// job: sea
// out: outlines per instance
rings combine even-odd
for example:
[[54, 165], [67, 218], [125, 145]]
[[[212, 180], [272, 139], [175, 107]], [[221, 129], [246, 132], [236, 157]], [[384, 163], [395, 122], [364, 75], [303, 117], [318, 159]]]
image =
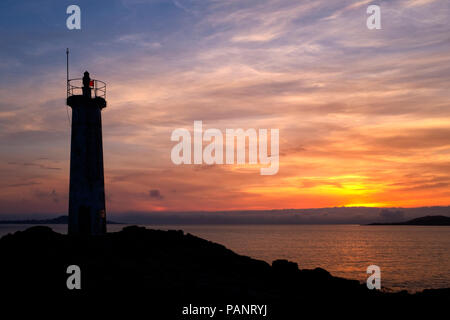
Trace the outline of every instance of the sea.
[[[450, 288], [450, 226], [372, 226], [350, 225], [146, 225], [147, 228], [165, 230], [182, 230], [187, 233], [221, 244], [239, 254], [272, 263], [275, 259], [286, 259], [297, 263], [300, 269], [312, 269], [318, 267], [325, 269], [335, 276], [358, 280], [364, 284], [368, 279], [367, 268], [371, 265], [377, 265], [381, 271], [381, 285], [385, 290], [414, 292], [434, 288]], [[0, 225], [0, 236], [29, 228], [31, 225]], [[67, 225], [49, 225], [55, 232], [66, 233]], [[120, 231], [125, 225], [108, 225], [108, 232]]]

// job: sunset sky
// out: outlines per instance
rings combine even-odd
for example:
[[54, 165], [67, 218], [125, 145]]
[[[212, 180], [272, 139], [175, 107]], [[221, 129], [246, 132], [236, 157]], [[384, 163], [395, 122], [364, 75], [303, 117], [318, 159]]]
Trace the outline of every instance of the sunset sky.
[[[102, 111], [107, 211], [111, 213], [158, 211], [312, 208], [343, 206], [412, 207], [450, 204], [450, 2], [446, 0], [332, 1], [322, 0], [195, 0], [37, 1], [17, 1], [1, 0], [0, 10], [0, 214], [66, 213], [68, 204], [70, 129], [65, 98], [65, 48], [71, 49], [71, 78], [79, 78], [86, 69], [92, 77], [106, 82], [108, 107]], [[228, 165], [174, 165], [169, 156], [174, 143], [169, 139], [175, 128], [193, 129], [193, 120], [202, 120], [204, 128], [280, 129], [280, 163], [278, 175], [261, 176], [258, 167]], [[367, 30], [366, 10], [369, 4], [381, 5], [382, 30]], [[66, 7], [75, 3], [81, 7], [81, 30], [67, 30], [66, 25]]]

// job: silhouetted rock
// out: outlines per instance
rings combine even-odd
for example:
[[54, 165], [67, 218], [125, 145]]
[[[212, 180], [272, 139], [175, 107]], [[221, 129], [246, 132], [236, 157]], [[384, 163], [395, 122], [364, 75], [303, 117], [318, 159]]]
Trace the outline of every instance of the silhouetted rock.
[[[18, 297], [22, 300], [27, 296], [48, 301], [65, 299], [71, 302], [76, 298], [92, 302], [103, 301], [111, 305], [112, 301], [122, 304], [141, 302], [148, 308], [152, 307], [153, 313], [157, 310], [161, 314], [159, 318], [176, 319], [181, 315], [181, 306], [196, 302], [200, 304], [268, 304], [273, 319], [284, 319], [284, 315], [302, 315], [306, 307], [311, 307], [318, 304], [339, 305], [344, 308], [358, 304], [365, 305], [406, 307], [418, 303], [440, 304], [449, 301], [450, 289], [428, 290], [416, 294], [400, 293], [386, 293], [368, 290], [365, 284], [332, 276], [325, 269], [299, 270], [297, 264], [286, 260], [275, 260], [271, 266], [265, 262], [239, 255], [218, 244], [178, 231], [162, 231], [133, 226], [126, 227], [120, 232], [96, 236], [69, 236], [53, 232], [49, 227], [37, 226], [0, 238], [0, 253], [2, 260], [0, 267], [0, 281], [3, 292], [8, 292], [10, 297]], [[78, 265], [81, 269], [81, 290], [68, 290], [66, 286], [67, 275], [66, 270], [69, 265]]]
[[272, 267], [274, 272], [276, 272], [292, 274], [298, 271], [298, 264], [294, 262], [291, 262], [287, 260], [283, 259], [279, 259], [272, 262]]

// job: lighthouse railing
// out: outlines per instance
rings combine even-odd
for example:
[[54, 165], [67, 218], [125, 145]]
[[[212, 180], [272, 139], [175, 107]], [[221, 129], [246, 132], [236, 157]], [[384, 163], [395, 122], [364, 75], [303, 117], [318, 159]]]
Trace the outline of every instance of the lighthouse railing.
[[[67, 81], [67, 98], [74, 95], [82, 95], [83, 93], [83, 79], [81, 78], [77, 78], [75, 79], [71, 79]], [[94, 97], [98, 97], [102, 98], [106, 100], [106, 83], [102, 81], [93, 79], [91, 79], [91, 83], [90, 87], [92, 90]]]

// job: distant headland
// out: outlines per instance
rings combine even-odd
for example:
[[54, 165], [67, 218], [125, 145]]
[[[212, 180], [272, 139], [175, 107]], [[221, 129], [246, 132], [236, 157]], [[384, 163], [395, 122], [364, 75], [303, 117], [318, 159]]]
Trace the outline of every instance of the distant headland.
[[425, 217], [421, 217], [402, 222], [390, 223], [372, 223], [368, 225], [400, 225], [421, 226], [450, 226], [450, 217], [442, 216], [423, 216]]
[[[0, 220], [0, 224], [24, 224], [37, 225], [58, 224], [68, 224], [68, 216], [65, 215], [54, 218], [48, 219], [36, 219], [16, 220]], [[107, 221], [107, 224], [123, 224], [119, 222], [110, 221]]]

